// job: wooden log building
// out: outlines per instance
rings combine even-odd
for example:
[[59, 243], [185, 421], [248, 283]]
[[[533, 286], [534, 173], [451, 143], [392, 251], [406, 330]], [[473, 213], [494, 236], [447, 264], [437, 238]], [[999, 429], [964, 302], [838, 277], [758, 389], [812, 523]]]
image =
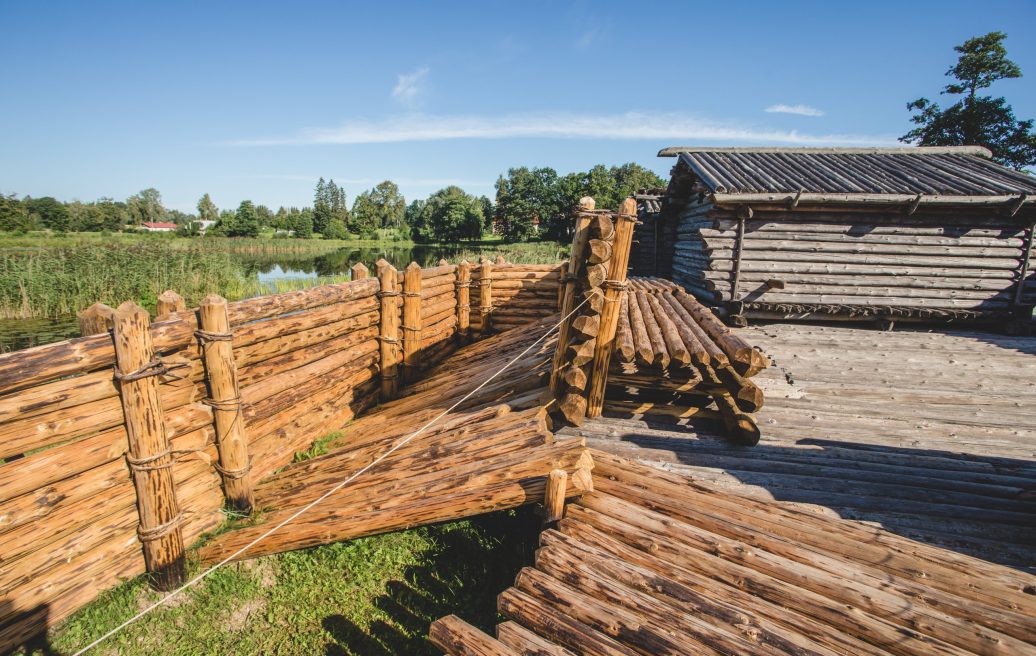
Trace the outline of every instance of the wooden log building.
[[988, 149], [970, 147], [850, 148], [665, 148], [658, 155], [677, 158], [667, 190], [638, 194], [640, 220], [633, 249], [633, 274], [671, 277], [704, 302], [728, 313], [735, 323], [746, 319], [818, 319], [1003, 320], [1009, 317], [1029, 319], [1036, 304], [1036, 278], [1030, 264], [1036, 215], [1036, 177], [991, 163]]

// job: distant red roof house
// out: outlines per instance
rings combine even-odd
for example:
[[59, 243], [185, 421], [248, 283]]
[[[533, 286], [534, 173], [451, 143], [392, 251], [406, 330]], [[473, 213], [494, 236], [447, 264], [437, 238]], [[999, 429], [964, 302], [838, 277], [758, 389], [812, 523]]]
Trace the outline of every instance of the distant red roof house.
[[154, 231], [170, 231], [175, 230], [179, 227], [177, 224], [170, 222], [143, 222], [142, 226], [145, 230]]

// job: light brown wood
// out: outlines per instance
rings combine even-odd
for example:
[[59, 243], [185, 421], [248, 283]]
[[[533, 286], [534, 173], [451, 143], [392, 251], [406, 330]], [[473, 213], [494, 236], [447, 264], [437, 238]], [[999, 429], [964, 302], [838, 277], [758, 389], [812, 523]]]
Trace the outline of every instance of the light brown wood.
[[587, 416], [591, 418], [602, 414], [608, 371], [613, 350], [620, 306], [620, 296], [624, 290], [617, 285], [624, 286], [626, 279], [634, 226], [636, 222], [636, 201], [628, 197], [621, 205], [616, 221], [612, 258], [608, 264], [608, 279], [615, 282], [604, 290], [606, 304], [602, 310], [600, 333], [596, 341], [593, 363], [591, 369], [588, 393]]
[[480, 262], [479, 279], [479, 295], [480, 305], [479, 309], [480, 321], [480, 326], [479, 335], [484, 338], [492, 332], [493, 306], [493, 280], [492, 265], [487, 258], [482, 257]]
[[227, 501], [231, 507], [246, 513], [251, 512], [254, 502], [246, 429], [241, 408], [241, 398], [232, 344], [226, 337], [231, 337], [226, 299], [212, 293], [203, 299], [198, 312], [200, 328], [199, 334], [206, 371], [211, 403], [213, 411], [219, 458], [219, 468]]
[[351, 274], [351, 280], [355, 281], [367, 279], [369, 275], [369, 270], [362, 262], [358, 262], [352, 266], [350, 270]]
[[[169, 590], [183, 583], [185, 575], [184, 546], [180, 522], [180, 513], [170, 467], [173, 459], [165, 426], [164, 415], [158, 395], [158, 380], [155, 375], [131, 380], [123, 380], [119, 385], [127, 435], [129, 456], [138, 464], [132, 467], [145, 563], [155, 588]], [[114, 315], [114, 342], [118, 372], [124, 376], [140, 375], [155, 359], [149, 314], [131, 301], [119, 306]]]
[[564, 280], [561, 286], [561, 323], [558, 330], [558, 338], [551, 371], [550, 386], [551, 392], [557, 392], [558, 375], [563, 367], [570, 338], [571, 325], [574, 318], [572, 314], [577, 305], [577, 277], [581, 264], [584, 260], [589, 237], [589, 228], [595, 203], [592, 197], [584, 197], [580, 199], [574, 226], [569, 259]]
[[402, 358], [399, 335], [399, 290], [396, 285], [397, 277], [396, 268], [388, 262], [379, 259], [377, 272], [381, 296], [381, 341], [380, 345], [381, 379], [381, 400], [390, 401], [399, 394], [399, 364]]
[[114, 314], [114, 309], [103, 303], [97, 302], [92, 305], [78, 314], [78, 320], [80, 335], [85, 336], [101, 334], [105, 334], [112, 329]]
[[421, 348], [422, 327], [421, 310], [421, 300], [422, 281], [421, 268], [416, 262], [412, 262], [405, 268], [402, 294], [403, 298], [402, 336], [403, 340], [403, 368], [404, 379], [408, 382], [413, 379], [419, 365], [419, 355]]
[[168, 319], [172, 314], [186, 310], [186, 303], [183, 297], [173, 290], [166, 290], [157, 296], [156, 313], [155, 321], [162, 321]]
[[470, 340], [470, 300], [471, 266], [465, 259], [458, 264], [457, 273], [456, 306], [457, 316], [457, 330], [463, 344]]
[[489, 636], [454, 615], [450, 615], [434, 621], [429, 628], [428, 638], [432, 645], [450, 656], [521, 656], [521, 652], [516, 651], [508, 646]]
[[555, 469], [550, 472], [548, 476], [543, 505], [544, 509], [543, 523], [551, 524], [561, 519], [563, 515], [568, 481], [568, 473], [562, 469]]

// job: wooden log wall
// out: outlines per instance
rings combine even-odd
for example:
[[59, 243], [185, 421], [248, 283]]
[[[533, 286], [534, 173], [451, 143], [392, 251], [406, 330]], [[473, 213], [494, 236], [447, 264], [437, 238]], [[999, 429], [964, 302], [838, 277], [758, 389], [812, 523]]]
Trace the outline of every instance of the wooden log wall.
[[1019, 305], [1030, 310], [1036, 303], [1036, 274], [1029, 268], [1019, 288], [1026, 252], [1032, 253], [1028, 219], [962, 214], [921, 212], [896, 214], [853, 211], [720, 208], [705, 202], [690, 201], [675, 217], [676, 241], [672, 263], [673, 279], [708, 304], [724, 305], [734, 313], [764, 313], [791, 318], [802, 316], [867, 316], [945, 319], [1006, 316]]
[[673, 282], [658, 278], [630, 278], [628, 290], [620, 306], [616, 353], [608, 380], [609, 385], [604, 408], [612, 413], [666, 415], [673, 418], [700, 417], [717, 419], [730, 439], [750, 446], [758, 441], [760, 433], [753, 415], [763, 404], [763, 392], [749, 379], [770, 365], [767, 358], [729, 329], [707, 308]]
[[[142, 425], [112, 373], [117, 359], [112, 334], [116, 311], [97, 303], [79, 316], [85, 337], [0, 355], [0, 557], [0, 652], [24, 641], [40, 630], [36, 609], [47, 608], [47, 621], [54, 623], [116, 583], [145, 571], [145, 543], [165, 543], [175, 527], [184, 546], [221, 524], [225, 502], [247, 509], [252, 486], [292, 461], [295, 454], [379, 401], [394, 396], [393, 379], [382, 380], [381, 363], [399, 370], [403, 275], [381, 260], [374, 278], [363, 264], [353, 267], [353, 282], [229, 303], [213, 296], [199, 309], [184, 309], [182, 298], [172, 290], [161, 294], [160, 314], [148, 329], [155, 360], [118, 367], [123, 374], [144, 368], [149, 375], [126, 386], [152, 386], [161, 421], [150, 422], [156, 441], [144, 451], [133, 451], [130, 432]], [[419, 270], [421, 290], [416, 298], [422, 323], [417, 368], [432, 366], [454, 349], [460, 317], [457, 265], [442, 264]], [[501, 264], [495, 268], [497, 330], [526, 323], [557, 311], [558, 266]], [[174, 496], [179, 515], [152, 514], [159, 489]], [[147, 502], [140, 510], [130, 463], [136, 462]], [[476, 307], [478, 268], [467, 267], [477, 285], [466, 289]], [[471, 313], [472, 335], [477, 335], [476, 311]]]

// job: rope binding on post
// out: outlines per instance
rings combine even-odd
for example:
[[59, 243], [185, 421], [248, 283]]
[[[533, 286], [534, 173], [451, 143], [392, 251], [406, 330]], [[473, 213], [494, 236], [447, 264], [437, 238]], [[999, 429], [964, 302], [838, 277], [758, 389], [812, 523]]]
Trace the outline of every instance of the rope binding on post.
[[149, 529], [145, 529], [138, 524], [137, 531], [138, 539], [143, 542], [150, 542], [161, 538], [178, 528], [182, 521], [183, 517], [183, 512], [181, 511], [167, 522], [155, 527]]
[[232, 341], [233, 336], [231, 332], [224, 333], [220, 333], [199, 329], [194, 332], [194, 336], [204, 345], [209, 342]]
[[170, 366], [157, 357], [136, 370], [131, 372], [123, 373], [119, 371], [116, 364], [113, 375], [115, 379], [121, 384], [132, 382], [154, 376], [164, 376], [166, 375], [182, 381], [184, 377], [173, 374], [171, 370], [188, 366], [186, 363], [177, 363]]

